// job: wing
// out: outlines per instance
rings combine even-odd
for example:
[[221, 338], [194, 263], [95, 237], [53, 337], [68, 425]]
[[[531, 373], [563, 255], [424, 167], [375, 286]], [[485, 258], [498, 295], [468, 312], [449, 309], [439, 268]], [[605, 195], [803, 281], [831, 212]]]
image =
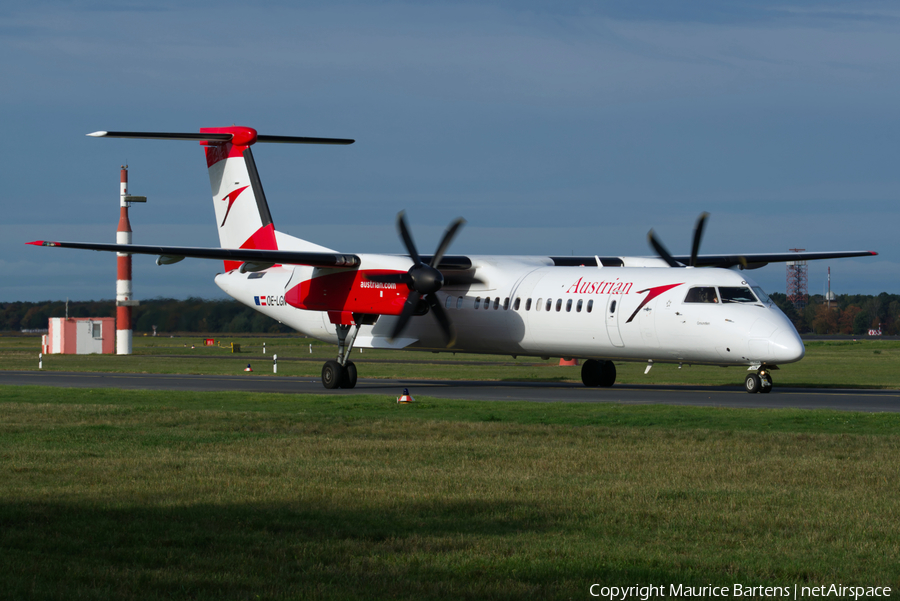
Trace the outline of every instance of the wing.
[[[879, 253], [872, 251], [827, 251], [823, 252], [796, 252], [774, 253], [757, 253], [722, 255], [699, 255], [696, 259], [696, 266], [717, 267], [725, 268], [739, 266], [743, 269], [754, 269], [762, 267], [770, 263], [782, 263], [794, 261], [805, 261], [870, 256], [875, 256]], [[690, 261], [690, 256], [675, 256], [674, 259], [685, 264]]]
[[41, 241], [27, 242], [29, 245], [82, 249], [120, 253], [158, 255], [166, 260], [162, 263], [171, 263], [187, 257], [194, 258], [239, 261], [247, 263], [305, 265], [317, 267], [356, 267], [360, 265], [360, 256], [353, 254], [306, 252], [282, 250], [233, 249], [216, 248], [142, 245]]
[[[762, 267], [770, 263], [781, 263], [795, 261], [804, 261], [870, 256], [875, 256], [879, 253], [872, 251], [826, 251], [820, 252], [753, 253], [721, 255], [698, 255], [695, 260], [695, 265], [699, 267], [715, 267], [726, 268], [739, 266], [743, 269], [754, 269]], [[555, 266], [597, 266], [598, 257], [603, 266], [621, 266], [629, 262], [620, 257], [570, 256], [550, 257]], [[676, 255], [671, 258], [680, 263], [687, 265], [691, 262], [691, 255]], [[645, 256], [638, 259], [646, 259]]]

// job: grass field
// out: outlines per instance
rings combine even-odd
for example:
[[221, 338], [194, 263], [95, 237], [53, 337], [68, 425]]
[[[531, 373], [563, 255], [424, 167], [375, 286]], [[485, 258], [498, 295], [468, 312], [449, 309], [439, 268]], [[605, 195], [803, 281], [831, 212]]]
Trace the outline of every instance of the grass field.
[[423, 398], [406, 407], [372, 396], [335, 397], [0, 387], [0, 555], [0, 597], [19, 599], [587, 599], [590, 584], [805, 585], [851, 584], [900, 588], [900, 415], [798, 410], [743, 410], [597, 404], [484, 403]]
[[[297, 337], [252, 338], [224, 337], [220, 341], [223, 347], [203, 347], [201, 338], [167, 338], [135, 337], [133, 356], [87, 355], [53, 355], [44, 357], [43, 368], [47, 370], [170, 373], [239, 374], [249, 362], [257, 375], [272, 374], [272, 354], [279, 354], [278, 376], [318, 376], [325, 360], [335, 358], [336, 347]], [[580, 367], [559, 367], [559, 357], [548, 360], [532, 357], [493, 356], [401, 351], [355, 350], [352, 356], [361, 377], [405, 379], [453, 379], [580, 382]], [[806, 343], [807, 356], [798, 363], [786, 365], [774, 374], [775, 386], [900, 388], [900, 341], [862, 341], [812, 341]], [[644, 375], [645, 363], [617, 363], [618, 383], [729, 385], [742, 385], [745, 369], [737, 367], [724, 369], [719, 367], [656, 364], [648, 375]], [[40, 337], [0, 336], [0, 369], [37, 369]], [[243, 353], [230, 353], [230, 342], [240, 343]], [[261, 354], [264, 340], [267, 354]]]

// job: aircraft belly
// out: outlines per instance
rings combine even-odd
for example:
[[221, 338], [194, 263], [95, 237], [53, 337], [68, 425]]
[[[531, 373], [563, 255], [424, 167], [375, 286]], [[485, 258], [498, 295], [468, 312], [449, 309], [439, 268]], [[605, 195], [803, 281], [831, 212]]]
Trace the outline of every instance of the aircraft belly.
[[468, 298], [464, 301], [472, 305], [460, 311], [451, 313], [450, 316], [456, 326], [457, 338], [455, 348], [466, 351], [505, 354], [518, 354], [523, 352], [523, 343], [526, 331], [525, 323], [521, 314], [511, 309], [504, 310], [502, 306], [497, 309], [474, 309], [474, 298]]
[[321, 312], [299, 310], [285, 303], [285, 290], [293, 280], [303, 276], [302, 271], [310, 269], [305, 267], [284, 268], [280, 266], [259, 272], [242, 274], [235, 270], [216, 276], [215, 281], [218, 286], [231, 297], [261, 313], [306, 335], [322, 340], [337, 343], [337, 338], [333, 328], [328, 322], [326, 314]]

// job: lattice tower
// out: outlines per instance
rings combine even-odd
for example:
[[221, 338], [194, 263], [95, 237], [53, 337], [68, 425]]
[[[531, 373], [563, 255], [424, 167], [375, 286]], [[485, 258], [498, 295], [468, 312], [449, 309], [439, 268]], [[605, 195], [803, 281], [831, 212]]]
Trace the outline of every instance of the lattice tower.
[[[807, 305], [809, 296], [808, 291], [808, 282], [807, 261], [803, 260], [791, 261], [786, 263], [787, 296], [790, 301], [798, 311], [802, 311]], [[796, 252], [803, 252], [805, 249], [794, 248], [789, 250]]]

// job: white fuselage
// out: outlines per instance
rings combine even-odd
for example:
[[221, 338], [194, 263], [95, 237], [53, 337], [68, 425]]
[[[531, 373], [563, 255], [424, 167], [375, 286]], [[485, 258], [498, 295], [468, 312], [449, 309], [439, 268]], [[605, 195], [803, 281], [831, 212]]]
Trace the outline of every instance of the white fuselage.
[[[728, 302], [727, 291], [748, 290], [755, 285], [742, 274], [728, 269], [649, 267], [552, 267], [546, 258], [470, 256], [480, 283], [460, 287], [446, 286], [437, 293], [456, 331], [456, 343], [449, 349], [432, 315], [414, 316], [400, 338], [389, 340], [396, 317], [382, 314], [374, 325], [362, 325], [354, 346], [365, 348], [387, 348], [573, 358], [752, 366], [781, 364], [800, 360], [804, 354], [803, 343], [788, 318], [759, 289], [750, 301]], [[339, 342], [327, 312], [296, 309], [285, 302], [286, 291], [325, 272], [311, 267], [289, 266], [242, 274], [236, 270], [217, 276], [216, 283], [233, 298], [311, 337], [331, 343]], [[407, 257], [362, 254], [362, 269], [407, 269], [411, 263]], [[404, 290], [387, 290], [380, 294], [406, 294]]]

